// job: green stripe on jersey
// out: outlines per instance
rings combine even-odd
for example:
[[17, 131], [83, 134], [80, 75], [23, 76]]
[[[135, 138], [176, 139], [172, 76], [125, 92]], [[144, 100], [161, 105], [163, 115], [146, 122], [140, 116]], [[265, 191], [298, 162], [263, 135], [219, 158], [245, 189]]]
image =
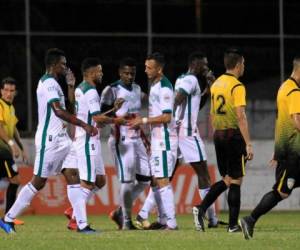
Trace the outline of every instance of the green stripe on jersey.
[[162, 151], [163, 168], [163, 174], [164, 178], [167, 178], [168, 176], [168, 166], [167, 155], [167, 151], [163, 150], [165, 151]]
[[166, 87], [172, 90], [173, 90], [173, 88], [172, 84], [168, 79], [168, 77], [167, 79], [164, 75], [163, 78], [161, 80], [161, 87]]
[[[89, 146], [90, 134], [89, 136], [86, 132], [85, 150], [86, 159], [87, 163], [87, 181], [91, 182], [91, 164], [90, 153]], [[88, 116], [88, 124], [91, 125], [91, 124], [92, 117], [89, 111]]]
[[191, 95], [189, 95], [187, 96], [188, 112], [188, 129], [187, 127], [188, 136], [191, 136], [192, 134], [192, 129], [191, 114]]
[[201, 161], [203, 161], [203, 155], [199, 144], [198, 140], [196, 136], [194, 136], [195, 141], [198, 149], [200, 160]]
[[165, 140], [166, 150], [170, 150], [170, 142], [168, 128], [167, 124], [163, 124], [164, 126], [164, 130]]
[[81, 89], [81, 90], [84, 94], [91, 89], [96, 89], [95, 86], [92, 85], [85, 81], [84, 81], [78, 85], [78, 88]]
[[45, 74], [41, 77], [40, 81], [41, 79], [41, 82], [43, 82], [48, 79], [51, 78], [55, 78], [51, 75], [49, 74]]
[[121, 182], [124, 182], [124, 172], [123, 165], [119, 149], [119, 147], [120, 146], [116, 145], [116, 149], [117, 157], [119, 164], [117, 165], [119, 165]]
[[51, 107], [49, 103], [47, 105], [47, 109], [45, 122], [42, 135], [41, 151], [40, 152], [39, 166], [37, 176], [41, 177], [42, 170], [43, 166], [45, 150], [46, 143], [47, 131], [49, 124], [51, 113]]

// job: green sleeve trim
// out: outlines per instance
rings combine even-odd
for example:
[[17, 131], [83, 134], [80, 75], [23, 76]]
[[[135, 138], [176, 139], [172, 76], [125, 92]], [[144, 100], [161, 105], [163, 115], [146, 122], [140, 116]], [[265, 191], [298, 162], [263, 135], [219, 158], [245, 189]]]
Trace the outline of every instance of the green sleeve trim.
[[60, 99], [58, 98], [55, 98], [51, 99], [47, 102], [50, 104], [54, 102], [60, 101]]
[[172, 110], [170, 109], [166, 109], [168, 110], [163, 110], [162, 113], [172, 113]]

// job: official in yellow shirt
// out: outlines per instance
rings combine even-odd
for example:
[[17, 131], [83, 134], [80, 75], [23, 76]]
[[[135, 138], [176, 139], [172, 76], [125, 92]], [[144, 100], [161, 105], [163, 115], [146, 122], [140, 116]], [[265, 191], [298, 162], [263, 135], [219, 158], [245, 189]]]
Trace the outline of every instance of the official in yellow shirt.
[[293, 71], [291, 75], [281, 86], [277, 95], [277, 106], [278, 112], [275, 130], [275, 148], [274, 157], [270, 164], [276, 167], [276, 182], [273, 188], [273, 190], [265, 194], [259, 203], [251, 213], [250, 215], [240, 219], [240, 224], [242, 228], [245, 239], [249, 239], [253, 237], [253, 233], [255, 224], [260, 217], [272, 209], [281, 201], [289, 196], [295, 188], [300, 186], [300, 56], [294, 58], [293, 65]]
[[[6, 204], [5, 213], [7, 212], [16, 200], [16, 195], [18, 187], [20, 183], [17, 167], [14, 161], [14, 157], [22, 156], [23, 160], [27, 160], [27, 156], [23, 150], [23, 146], [20, 139], [19, 133], [16, 127], [18, 120], [15, 114], [15, 110], [13, 105], [13, 101], [16, 94], [16, 82], [12, 77], [7, 77], [2, 80], [0, 88], [1, 93], [0, 104], [0, 178], [7, 178], [9, 182], [6, 194]], [[23, 224], [23, 222], [19, 220], [15, 220], [15, 224]]]
[[211, 113], [212, 123], [214, 130], [214, 141], [218, 167], [222, 180], [214, 184], [200, 205], [193, 208], [194, 219], [195, 223], [198, 223], [204, 232], [204, 216], [206, 211], [218, 197], [222, 193], [229, 188], [228, 196], [229, 214], [229, 221], [228, 232], [233, 233], [242, 231], [238, 223], [238, 218], [240, 210], [241, 194], [240, 188], [245, 171], [245, 161], [253, 159], [253, 154], [251, 142], [248, 130], [248, 125], [245, 112], [246, 100], [246, 92], [245, 87], [238, 79], [244, 74], [244, 58], [241, 52], [235, 48], [231, 48], [226, 51], [224, 55], [224, 64], [226, 69], [225, 73], [215, 80], [211, 87]]

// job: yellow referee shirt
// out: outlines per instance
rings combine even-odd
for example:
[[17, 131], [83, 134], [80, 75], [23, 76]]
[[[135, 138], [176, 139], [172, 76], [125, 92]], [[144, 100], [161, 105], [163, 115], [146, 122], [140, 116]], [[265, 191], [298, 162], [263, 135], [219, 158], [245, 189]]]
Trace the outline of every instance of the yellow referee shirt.
[[217, 78], [218, 79], [211, 85], [211, 107], [210, 111], [212, 118], [212, 124], [215, 130], [236, 129], [238, 128], [237, 116], [235, 110], [236, 107], [241, 106], [246, 106], [246, 91], [244, 85], [234, 76], [230, 74], [226, 73]]
[[[8, 137], [12, 139], [14, 135], [14, 133], [15, 127], [18, 121], [18, 120], [15, 114], [15, 110], [13, 105], [11, 104], [6, 103], [3, 99], [0, 98], [0, 121], [2, 124], [2, 126]], [[1, 152], [3, 150], [9, 149], [9, 147], [4, 141], [0, 139], [0, 148]]]

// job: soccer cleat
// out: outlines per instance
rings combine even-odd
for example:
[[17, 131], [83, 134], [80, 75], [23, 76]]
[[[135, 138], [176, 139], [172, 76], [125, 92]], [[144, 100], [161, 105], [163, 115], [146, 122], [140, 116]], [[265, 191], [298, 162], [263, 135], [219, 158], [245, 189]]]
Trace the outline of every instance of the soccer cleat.
[[24, 225], [24, 221], [18, 219], [14, 219], [13, 223], [15, 224], [13, 225]]
[[67, 227], [69, 230], [77, 230], [78, 229], [76, 219], [71, 219], [68, 224]]
[[245, 239], [248, 240], [253, 237], [254, 228], [255, 222], [250, 216], [245, 216], [247, 217], [244, 217], [239, 220], [239, 224], [241, 228]]
[[134, 223], [135, 227], [139, 228], [137, 229], [142, 229], [146, 230], [149, 229], [150, 225], [151, 225], [149, 221], [147, 219], [143, 219], [140, 215], [137, 215], [136, 220]]
[[72, 218], [73, 213], [73, 209], [74, 208], [70, 207], [68, 208], [64, 211], [64, 215], [68, 218], [67, 219], [71, 220]]
[[14, 227], [14, 223], [10, 222], [5, 222], [4, 219], [0, 219], [0, 227], [8, 234], [14, 233], [16, 232]]
[[77, 232], [80, 233], [86, 234], [90, 234], [99, 233], [94, 229], [92, 229], [88, 224], [85, 228], [81, 229], [77, 229]]
[[163, 229], [167, 231], [175, 231], [180, 229], [176, 226], [175, 228], [174, 228], [167, 226]]
[[161, 223], [157, 221], [152, 223], [151, 223], [149, 227], [148, 226], [148, 230], [162, 230], [166, 229], [167, 225], [165, 224], [161, 224]]
[[194, 222], [195, 227], [197, 231], [203, 231], [204, 233], [205, 229], [205, 224], [204, 222], [205, 214], [201, 208], [197, 207], [193, 207], [192, 212], [193, 212]]
[[110, 219], [114, 221], [117, 225], [119, 230], [121, 230], [123, 226], [123, 216], [121, 207], [120, 207], [117, 209], [112, 211], [109, 215]]
[[228, 227], [227, 231], [230, 233], [235, 233], [243, 231], [242, 230], [240, 226], [238, 225], [234, 225], [236, 226]]
[[123, 224], [122, 229], [123, 230], [136, 230], [139, 228], [135, 227], [135, 225], [131, 222], [133, 221], [127, 221]]

